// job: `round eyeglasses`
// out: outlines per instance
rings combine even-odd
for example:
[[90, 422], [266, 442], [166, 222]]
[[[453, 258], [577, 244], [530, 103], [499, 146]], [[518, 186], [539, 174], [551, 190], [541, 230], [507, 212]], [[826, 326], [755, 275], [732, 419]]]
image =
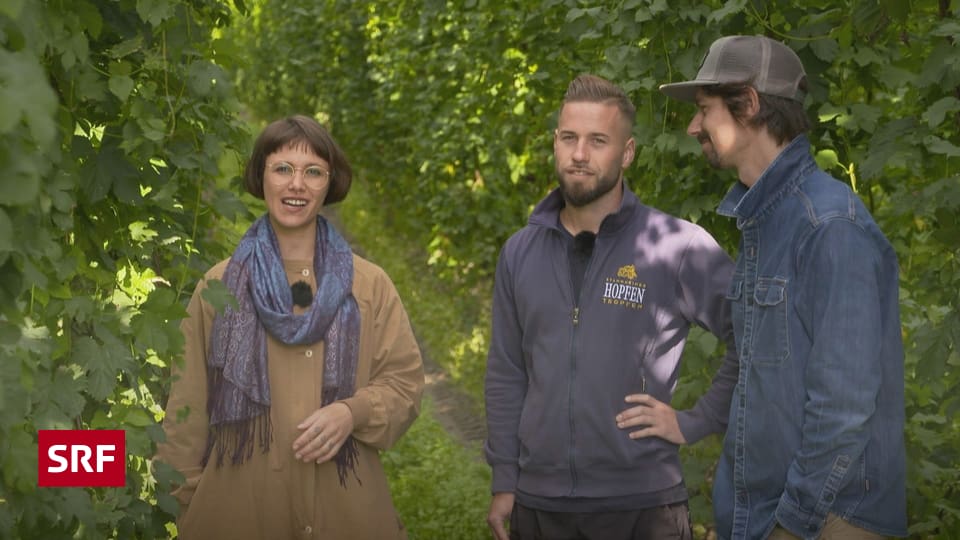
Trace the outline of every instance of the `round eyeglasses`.
[[312, 189], [320, 189], [326, 184], [331, 174], [329, 171], [318, 165], [313, 165], [305, 167], [295, 167], [291, 164], [286, 162], [277, 162], [267, 165], [267, 179], [276, 185], [284, 185], [293, 180], [296, 174], [300, 170], [302, 179], [305, 185]]

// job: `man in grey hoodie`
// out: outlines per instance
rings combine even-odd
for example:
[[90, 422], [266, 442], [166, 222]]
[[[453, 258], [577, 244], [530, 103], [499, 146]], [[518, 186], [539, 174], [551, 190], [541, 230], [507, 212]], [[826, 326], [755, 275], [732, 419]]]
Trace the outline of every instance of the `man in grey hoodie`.
[[[537, 205], [527, 224], [504, 244], [497, 265], [492, 319], [493, 331], [485, 382], [488, 435], [484, 451], [494, 474], [488, 522], [496, 539], [630, 539], [691, 538], [687, 500], [677, 448], [725, 429], [738, 370], [729, 305], [725, 296], [734, 267], [730, 258], [702, 227], [643, 205], [624, 182], [623, 172], [633, 160], [636, 144], [631, 135], [636, 109], [621, 89], [602, 78], [582, 74], [568, 85], [553, 141], [559, 186]], [[669, 405], [680, 370], [680, 358], [689, 329], [695, 323], [727, 342], [726, 355], [709, 389], [689, 411], [676, 411]]]

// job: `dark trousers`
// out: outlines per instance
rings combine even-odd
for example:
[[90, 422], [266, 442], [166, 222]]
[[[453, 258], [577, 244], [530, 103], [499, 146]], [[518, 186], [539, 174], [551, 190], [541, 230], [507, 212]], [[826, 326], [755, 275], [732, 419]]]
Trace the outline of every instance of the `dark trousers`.
[[553, 512], [537, 510], [515, 503], [510, 520], [510, 540], [692, 540], [692, 533], [688, 506], [686, 501], [653, 508], [629, 511], [609, 512]]

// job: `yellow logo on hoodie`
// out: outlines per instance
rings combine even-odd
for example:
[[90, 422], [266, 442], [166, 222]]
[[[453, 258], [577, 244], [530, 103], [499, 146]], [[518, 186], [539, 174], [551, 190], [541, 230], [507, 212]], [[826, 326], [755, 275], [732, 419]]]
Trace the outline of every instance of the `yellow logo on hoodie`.
[[637, 276], [635, 265], [631, 264], [630, 265], [626, 265], [619, 268], [617, 273], [617, 277], [624, 278], [631, 280], [636, 280]]
[[634, 309], [643, 309], [643, 297], [646, 291], [646, 284], [637, 282], [637, 274], [635, 265], [630, 264], [620, 267], [617, 271], [617, 276], [606, 278], [605, 283], [602, 301], [604, 304], [625, 306]]

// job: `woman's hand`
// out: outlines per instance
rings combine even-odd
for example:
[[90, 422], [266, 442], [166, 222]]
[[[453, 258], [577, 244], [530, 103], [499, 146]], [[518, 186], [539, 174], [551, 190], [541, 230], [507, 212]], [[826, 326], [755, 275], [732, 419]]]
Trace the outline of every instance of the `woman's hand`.
[[348, 406], [341, 402], [336, 402], [315, 411], [296, 427], [303, 431], [293, 444], [296, 459], [306, 462], [322, 463], [328, 461], [334, 457], [347, 438], [352, 433], [354, 426], [352, 412]]

